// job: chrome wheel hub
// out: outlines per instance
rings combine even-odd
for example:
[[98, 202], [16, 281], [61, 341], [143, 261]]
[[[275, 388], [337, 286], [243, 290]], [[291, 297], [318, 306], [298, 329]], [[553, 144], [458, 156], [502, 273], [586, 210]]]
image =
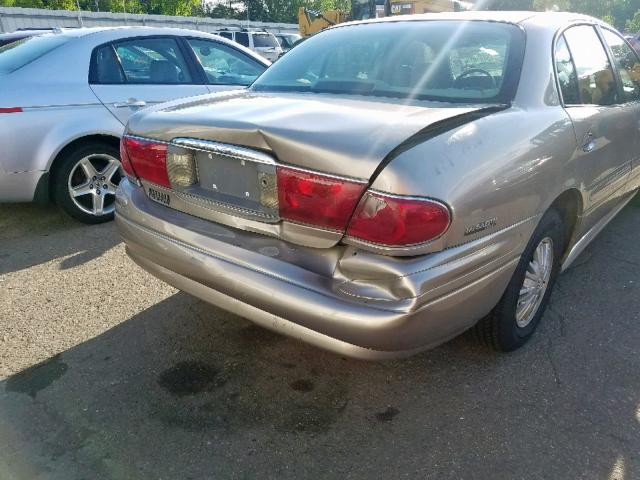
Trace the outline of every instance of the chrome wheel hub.
[[553, 242], [551, 238], [545, 237], [537, 246], [529, 263], [526, 270], [524, 280], [519, 295], [516, 308], [516, 322], [519, 328], [525, 328], [534, 318], [544, 298], [549, 282], [553, 268], [554, 259], [553, 246]]
[[94, 154], [82, 158], [71, 171], [68, 181], [68, 189], [71, 199], [78, 208], [88, 214], [98, 216], [112, 213], [115, 208], [115, 192], [122, 176], [121, 164], [117, 158], [104, 154]]

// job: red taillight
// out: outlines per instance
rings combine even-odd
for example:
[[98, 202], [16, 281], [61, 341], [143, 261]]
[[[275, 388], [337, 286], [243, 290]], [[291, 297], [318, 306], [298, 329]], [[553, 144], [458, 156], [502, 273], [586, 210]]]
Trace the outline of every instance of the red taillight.
[[367, 184], [324, 175], [313, 173], [285, 167], [278, 167], [277, 172], [279, 211], [281, 218], [293, 221], [343, 231], [346, 227], [349, 219]]
[[126, 142], [131, 139], [127, 137], [122, 137], [120, 143], [120, 160], [123, 168], [126, 173], [130, 176], [135, 177], [137, 176], [134, 170], [129, 157], [126, 146]]
[[435, 239], [444, 233], [449, 226], [450, 218], [448, 208], [438, 202], [421, 198], [392, 196], [376, 192], [368, 191], [361, 200], [355, 212], [347, 230], [347, 235], [364, 241], [387, 246], [404, 246], [422, 243]]
[[150, 182], [170, 188], [171, 188], [166, 167], [167, 144], [126, 136], [121, 140], [121, 159], [124, 170], [131, 175], [137, 176]]
[[3, 113], [19, 113], [23, 111], [21, 107], [0, 107], [0, 114]]

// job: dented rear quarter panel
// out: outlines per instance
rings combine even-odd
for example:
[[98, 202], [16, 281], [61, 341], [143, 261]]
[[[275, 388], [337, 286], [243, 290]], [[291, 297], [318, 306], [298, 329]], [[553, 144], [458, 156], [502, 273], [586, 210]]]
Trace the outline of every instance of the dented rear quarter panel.
[[566, 188], [580, 185], [572, 159], [575, 149], [575, 139], [571, 123], [561, 108], [541, 107], [536, 113], [513, 107], [507, 110], [473, 121], [412, 148], [392, 161], [373, 182], [372, 187], [377, 190], [412, 196], [426, 196], [445, 201], [451, 209], [452, 222], [448, 231], [432, 244], [414, 248], [413, 253], [417, 254], [433, 249], [437, 242], [439, 249], [458, 245], [540, 215]]

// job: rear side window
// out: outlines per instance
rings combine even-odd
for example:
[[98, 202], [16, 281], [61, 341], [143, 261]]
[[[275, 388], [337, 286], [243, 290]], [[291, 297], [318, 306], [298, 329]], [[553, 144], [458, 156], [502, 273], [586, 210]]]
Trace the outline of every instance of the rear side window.
[[62, 36], [55, 34], [46, 35], [27, 38], [11, 43], [0, 48], [0, 74], [10, 73], [43, 56], [53, 50], [68, 42], [71, 37]]
[[224, 38], [231, 40], [232, 40], [232, 34], [229, 32], [218, 32], [218, 35], [223, 37]]
[[620, 36], [606, 29], [602, 29], [603, 37], [611, 50], [615, 66], [619, 73], [621, 78], [623, 90], [623, 102], [640, 101], [640, 62], [636, 54]]
[[253, 39], [254, 47], [278, 47], [279, 45], [276, 39], [272, 34], [266, 33], [253, 33]]
[[125, 83], [125, 77], [112, 45], [105, 45], [96, 49], [93, 61], [95, 66], [92, 65], [90, 81], [91, 84], [118, 84]]
[[240, 44], [246, 47], [249, 47], [249, 40], [248, 33], [244, 32], [236, 32], [235, 35], [235, 41]]
[[193, 82], [185, 60], [174, 38], [140, 38], [127, 41], [114, 43], [114, 48], [125, 78], [126, 83], [141, 84], [186, 84]]
[[567, 29], [564, 36], [576, 67], [581, 104], [610, 105], [617, 103], [617, 88], [614, 74], [603, 46], [593, 26], [581, 25]]
[[556, 67], [559, 85], [562, 93], [562, 97], [565, 104], [581, 104], [580, 99], [577, 76], [571, 55], [566, 44], [564, 37], [560, 36], [556, 44], [554, 60]]

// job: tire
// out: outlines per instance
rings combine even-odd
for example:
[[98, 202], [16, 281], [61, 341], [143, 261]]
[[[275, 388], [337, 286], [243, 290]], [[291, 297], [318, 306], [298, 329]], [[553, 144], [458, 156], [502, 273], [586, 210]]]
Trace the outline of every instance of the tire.
[[[501, 299], [492, 312], [475, 326], [475, 334], [481, 342], [498, 351], [505, 352], [513, 351], [526, 343], [534, 333], [546, 308], [554, 285], [560, 270], [561, 259], [565, 243], [565, 231], [560, 213], [551, 208], [543, 217], [533, 234]], [[547, 262], [550, 266], [547, 280], [544, 266], [545, 251]], [[541, 274], [535, 275], [535, 264], [542, 266], [538, 270]], [[548, 262], [549, 251], [553, 258]], [[545, 288], [540, 292], [541, 285]], [[535, 297], [537, 289], [539, 295]]]
[[68, 215], [84, 223], [91, 224], [102, 223], [113, 219], [115, 207], [115, 191], [123, 175], [118, 149], [113, 146], [102, 143], [81, 145], [66, 153], [54, 170], [51, 186], [54, 200]]

